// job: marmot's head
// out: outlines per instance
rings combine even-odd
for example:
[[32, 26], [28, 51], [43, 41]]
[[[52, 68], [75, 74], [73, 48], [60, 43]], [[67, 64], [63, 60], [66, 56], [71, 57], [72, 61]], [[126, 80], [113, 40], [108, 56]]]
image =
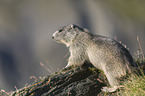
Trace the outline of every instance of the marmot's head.
[[84, 29], [81, 28], [76, 25], [72, 24], [65, 26], [58, 29], [52, 36], [53, 39], [60, 43], [64, 43], [67, 47], [73, 42], [74, 39], [75, 41], [75, 37], [81, 32], [84, 32]]

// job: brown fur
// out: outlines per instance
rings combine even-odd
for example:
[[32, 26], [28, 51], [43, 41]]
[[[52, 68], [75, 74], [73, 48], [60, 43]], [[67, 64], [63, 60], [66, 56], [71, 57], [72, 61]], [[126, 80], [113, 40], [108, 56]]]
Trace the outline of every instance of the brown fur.
[[120, 83], [119, 82], [119, 78], [120, 78], [127, 75], [129, 73], [131, 73], [132, 65], [134, 65], [135, 64], [132, 57], [127, 49], [118, 42], [114, 40], [107, 37], [98, 35], [94, 35], [83, 29], [75, 25], [71, 24], [67, 26], [65, 26], [59, 29], [53, 34], [53, 38], [60, 43], [64, 43], [68, 48], [69, 46], [70, 55], [67, 66], [66, 67], [73, 65], [79, 65], [81, 66], [86, 61], [91, 63], [97, 68], [103, 71], [107, 78], [111, 86], [111, 88], [104, 87], [103, 91], [113, 92], [114, 91], [117, 89]]

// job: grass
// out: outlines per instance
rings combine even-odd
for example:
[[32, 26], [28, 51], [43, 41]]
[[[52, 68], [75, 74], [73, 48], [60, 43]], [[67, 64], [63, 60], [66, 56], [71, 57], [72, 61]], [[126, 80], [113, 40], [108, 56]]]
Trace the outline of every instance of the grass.
[[122, 92], [122, 95], [127, 96], [145, 96], [145, 76], [142, 76], [132, 75], [128, 81], [123, 84], [124, 86], [124, 88]]
[[[121, 93], [122, 96], [145, 96], [145, 67], [141, 68], [143, 67], [139, 67], [137, 72], [139, 73], [137, 74], [132, 74], [129, 79], [125, 82], [123, 84], [124, 87], [123, 90], [122, 90], [119, 92], [117, 93]], [[137, 39], [139, 46], [139, 50], [138, 50], [135, 58], [133, 59], [135, 60], [137, 65], [140, 66], [145, 64], [145, 59], [143, 51], [138, 37], [137, 35]]]
[[[125, 82], [123, 84], [124, 87], [122, 91], [121, 89], [121, 92], [122, 96], [145, 96], [145, 70], [144, 70], [141, 68], [139, 68], [138, 72], [139, 70], [138, 74], [132, 74], [129, 79]], [[142, 59], [137, 59], [136, 63], [138, 63], [138, 65], [142, 65], [145, 64], [144, 60], [143, 62], [143, 57]]]

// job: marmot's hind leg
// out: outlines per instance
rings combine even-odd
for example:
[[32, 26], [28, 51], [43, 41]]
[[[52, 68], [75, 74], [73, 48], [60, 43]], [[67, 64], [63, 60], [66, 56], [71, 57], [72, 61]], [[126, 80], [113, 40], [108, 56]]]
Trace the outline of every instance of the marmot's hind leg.
[[107, 92], [114, 92], [119, 88], [118, 85], [119, 87], [119, 82], [115, 76], [114, 75], [111, 69], [109, 72], [104, 71], [106, 72], [104, 72], [111, 87], [104, 87], [103, 86], [102, 91]]

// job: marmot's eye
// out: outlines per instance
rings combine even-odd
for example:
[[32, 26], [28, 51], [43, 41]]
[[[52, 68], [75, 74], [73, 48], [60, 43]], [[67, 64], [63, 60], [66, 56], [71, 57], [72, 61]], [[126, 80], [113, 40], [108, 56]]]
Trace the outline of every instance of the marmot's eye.
[[62, 32], [63, 30], [64, 29], [59, 29], [59, 32]]

